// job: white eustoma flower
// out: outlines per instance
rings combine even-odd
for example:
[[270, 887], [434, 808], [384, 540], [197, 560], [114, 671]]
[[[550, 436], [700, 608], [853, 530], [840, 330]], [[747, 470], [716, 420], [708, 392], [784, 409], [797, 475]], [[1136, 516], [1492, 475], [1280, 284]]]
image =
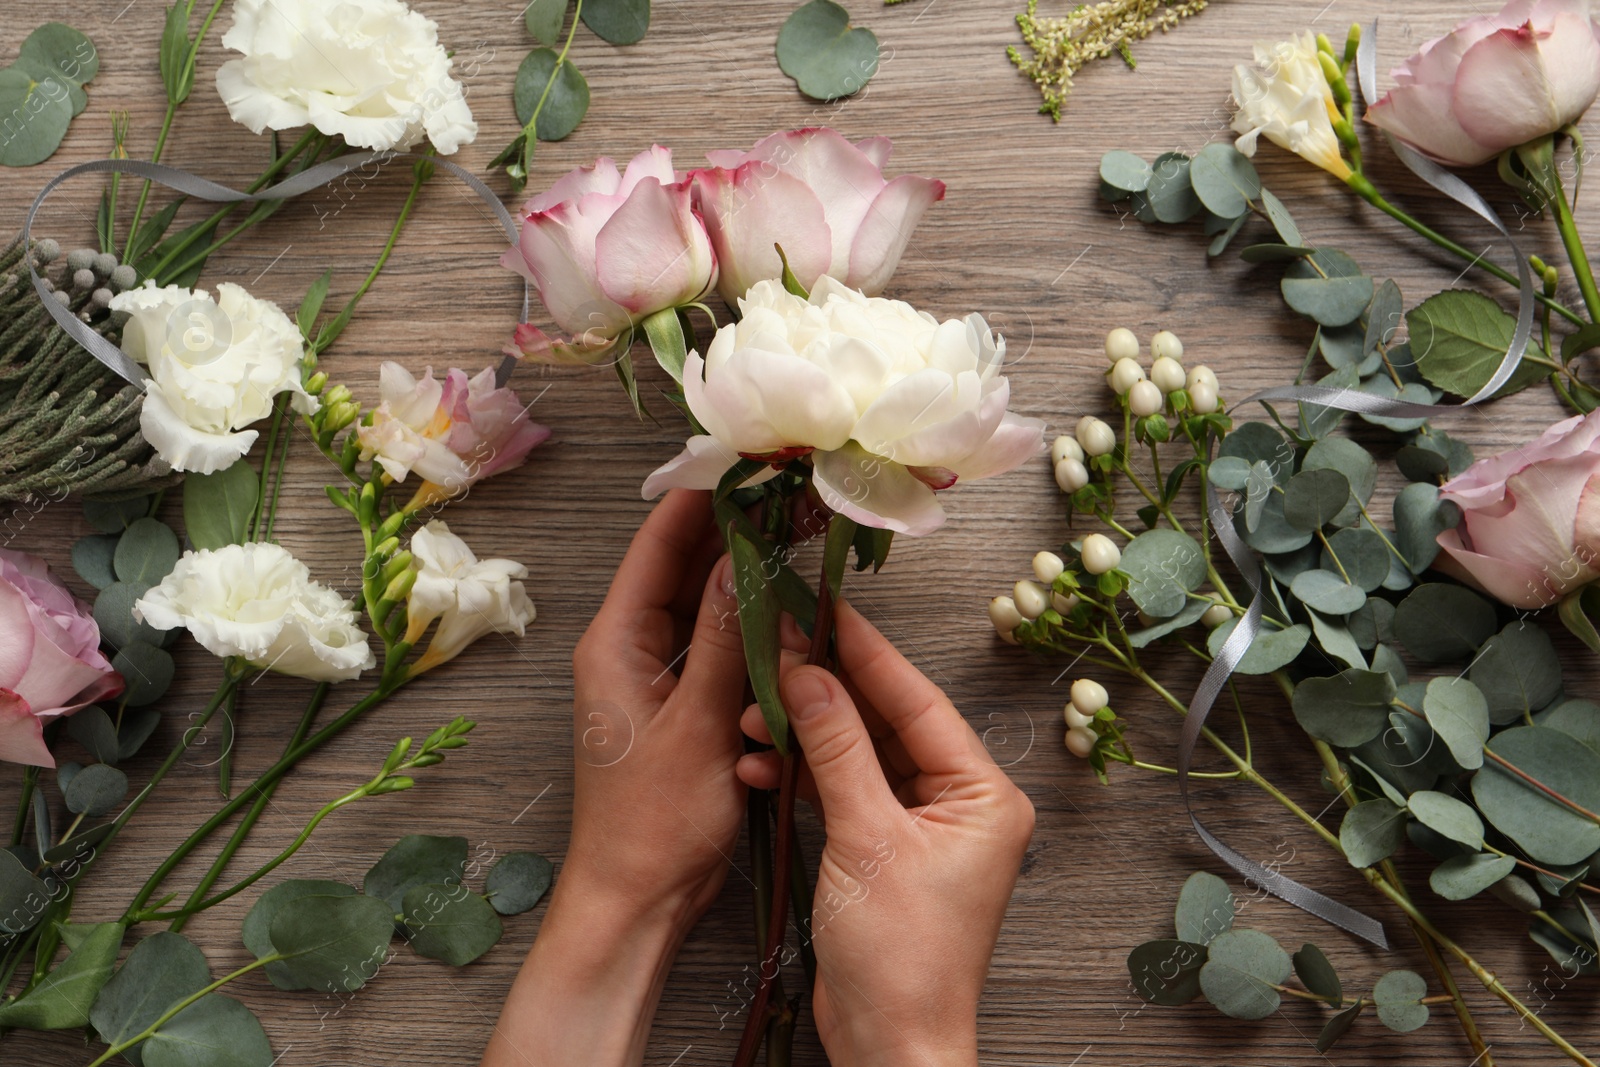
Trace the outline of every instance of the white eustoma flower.
[[221, 40], [224, 46], [243, 55], [220, 65], [216, 87], [232, 118], [256, 133], [312, 125], [328, 136], [341, 136], [350, 146], [378, 150], [405, 150], [428, 138], [441, 154], [450, 155], [475, 138], [477, 130], [460, 83], [450, 76], [453, 62], [438, 40], [436, 23], [397, 0], [235, 0], [233, 24]]
[[1231, 128], [1240, 135], [1234, 144], [1245, 156], [1253, 156], [1260, 135], [1344, 180], [1353, 173], [1342, 154], [1332, 121], [1341, 117], [1330, 85], [1319, 60], [1315, 38], [1309, 30], [1284, 41], [1254, 46], [1255, 68], [1241, 64], [1233, 69], [1232, 93], [1238, 109]]
[[[739, 302], [742, 319], [719, 330], [704, 356], [690, 352], [682, 379], [687, 405], [707, 433], [690, 438], [683, 453], [654, 472], [642, 487], [647, 499], [671, 487], [712, 488], [740, 457], [782, 463], [809, 454], [816, 488], [827, 507], [865, 525], [916, 535], [931, 532], [945, 520], [934, 490], [1010, 470], [1043, 451], [1043, 422], [1008, 413], [1009, 385], [1001, 372], [1005, 345], [978, 314], [941, 322], [903, 302], [866, 296], [825, 275], [806, 299], [787, 293], [777, 281], [758, 281]], [[777, 468], [768, 468], [751, 481], [766, 480]]]
[[297, 327], [275, 303], [253, 297], [239, 285], [220, 283], [215, 300], [209, 292], [173, 286], [157, 288], [151, 283], [114, 295], [110, 307], [131, 316], [123, 328], [122, 348], [150, 371], [140, 419], [141, 433], [162, 458], [177, 471], [211, 473], [229, 466], [250, 449], [258, 433], [245, 428], [271, 414], [274, 396], [288, 391], [294, 409], [307, 414], [317, 411], [318, 401], [306, 393], [301, 383], [302, 337]]
[[525, 566], [507, 559], [479, 560], [464, 540], [451, 532], [444, 521], [433, 520], [414, 533], [409, 546], [418, 570], [407, 604], [407, 643], [416, 643], [436, 618], [439, 624], [428, 647], [412, 669], [418, 674], [453, 658], [474, 641], [490, 633], [513, 633], [520, 637], [536, 613], [521, 581], [528, 573]]
[[354, 678], [377, 662], [350, 604], [335, 591], [312, 580], [306, 566], [277, 544], [254, 542], [185, 553], [165, 579], [135, 602], [134, 615], [159, 631], [183, 627], [207, 650], [220, 657], [237, 656], [257, 666], [316, 681], [332, 682]]

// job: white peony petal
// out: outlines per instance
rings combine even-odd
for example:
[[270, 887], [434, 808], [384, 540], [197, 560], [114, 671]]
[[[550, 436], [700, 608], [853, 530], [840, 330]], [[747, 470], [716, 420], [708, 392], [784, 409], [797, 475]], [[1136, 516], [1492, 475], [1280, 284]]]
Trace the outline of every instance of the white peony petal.
[[839, 450], [814, 454], [814, 484], [824, 503], [829, 507], [863, 525], [918, 536], [930, 533], [944, 523], [945, 515], [933, 490], [899, 464], [870, 454], [852, 443]]

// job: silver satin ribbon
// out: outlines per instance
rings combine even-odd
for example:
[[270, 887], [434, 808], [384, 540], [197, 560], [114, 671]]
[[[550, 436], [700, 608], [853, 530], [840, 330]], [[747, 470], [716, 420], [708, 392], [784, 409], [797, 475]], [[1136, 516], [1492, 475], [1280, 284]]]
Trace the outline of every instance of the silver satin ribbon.
[[[351, 154], [317, 164], [255, 194], [236, 190], [178, 168], [137, 160], [96, 160], [73, 166], [54, 177], [39, 191], [27, 215], [23, 235], [25, 248], [31, 243], [31, 227], [44, 200], [61, 184], [82, 174], [105, 172], [124, 173], [153, 181], [194, 199], [219, 203], [284, 201], [311, 192], [374, 161], [380, 165], [397, 160], [427, 160], [462, 180], [493, 210], [512, 244], [519, 240], [518, 224], [495, 192], [473, 173], [450, 161], [431, 156], [386, 151]], [[149, 376], [136, 361], [73, 315], [49, 293], [30, 256], [26, 258], [34, 290], [55, 322], [92, 355], [128, 382], [142, 386]], [[496, 370], [497, 385], [505, 385], [518, 360], [508, 355]], [[528, 285], [524, 280], [522, 321], [527, 321], [530, 299]]]
[[[1189, 797], [1189, 771], [1207, 716], [1231, 674], [1259, 634], [1267, 602], [1267, 588], [1257, 558], [1236, 531], [1231, 511], [1222, 505], [1208, 481], [1205, 502], [1215, 536], [1251, 590], [1251, 603], [1208, 667], [1188, 707], [1177, 758], [1179, 792], [1197, 834], [1213, 852], [1243, 878], [1311, 914], [1385, 949], [1390, 946], [1380, 921], [1240, 854], [1209, 831], [1194, 812]], [[1274, 400], [1304, 402], [1344, 411], [1407, 418], [1426, 418], [1472, 406], [1490, 397], [1508, 381], [1520, 363], [1532, 335], [1536, 299], [1528, 261], [1494, 210], [1468, 184], [1385, 132], [1386, 139], [1403, 164], [1426, 183], [1485, 220], [1506, 238], [1517, 261], [1520, 285], [1518, 320], [1510, 345], [1497, 370], [1479, 391], [1459, 405], [1421, 404], [1384, 398], [1352, 389], [1316, 385], [1274, 387], [1251, 394], [1233, 407]], [[1378, 24], [1375, 18], [1359, 44], [1356, 66], [1364, 109], [1375, 97], [1375, 44]]]

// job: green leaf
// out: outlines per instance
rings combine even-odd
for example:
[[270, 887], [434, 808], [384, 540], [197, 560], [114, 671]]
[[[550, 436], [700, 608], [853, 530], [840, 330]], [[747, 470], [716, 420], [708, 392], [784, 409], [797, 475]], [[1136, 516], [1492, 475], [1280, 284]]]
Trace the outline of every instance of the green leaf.
[[1285, 301], [1291, 308], [1324, 326], [1340, 326], [1356, 321], [1372, 300], [1375, 284], [1348, 255], [1337, 250], [1324, 248], [1289, 265], [1280, 286]]
[[1251, 462], [1239, 456], [1222, 455], [1211, 462], [1207, 468], [1207, 476], [1210, 482], [1218, 488], [1233, 491], [1240, 491], [1245, 489], [1253, 466]]
[[1414, 792], [1408, 799], [1408, 806], [1412, 814], [1425, 825], [1436, 832], [1473, 850], [1481, 850], [1483, 846], [1483, 823], [1471, 806], [1447, 794], [1429, 790]]
[[1171, 939], [1149, 941], [1135, 948], [1128, 956], [1127, 964], [1134, 991], [1146, 1001], [1160, 1005], [1175, 1006], [1187, 1003], [1200, 993], [1199, 973], [1208, 956], [1207, 946]]
[[540, 43], [553, 46], [561, 40], [567, 13], [571, 5], [571, 0], [531, 0], [524, 12], [525, 25], [528, 32]]
[[1409, 1032], [1425, 1024], [1429, 1016], [1429, 1007], [1421, 1002], [1427, 994], [1426, 981], [1415, 973], [1407, 970], [1396, 970], [1383, 975], [1375, 985], [1373, 995], [1378, 1017], [1384, 1025], [1398, 1032]]
[[1377, 289], [1365, 316], [1366, 322], [1363, 339], [1363, 351], [1371, 352], [1381, 347], [1387, 349], [1404, 320], [1404, 309], [1402, 293], [1393, 279], [1385, 279]]
[[189, 474], [183, 480], [183, 511], [185, 531], [190, 544], [196, 549], [218, 549], [228, 545], [245, 543], [250, 534], [250, 525], [259, 501], [259, 476], [247, 461], [242, 459], [213, 474]]
[[88, 1025], [91, 1007], [101, 989], [111, 977], [125, 929], [121, 923], [90, 924], [79, 931], [82, 936], [75, 948], [25, 995], [0, 1006], [0, 1027], [45, 1030], [77, 1029]]
[[1300, 233], [1289, 212], [1279, 199], [1264, 187], [1261, 191], [1262, 203], [1269, 219], [1284, 244], [1298, 247], [1304, 243]]
[[[558, 60], [558, 54], [548, 47], [531, 51], [520, 64], [514, 83], [513, 100], [518, 121], [525, 126], [533, 117], [535, 108], [539, 108], [535, 131], [537, 139], [543, 141], [559, 141], [570, 135], [583, 120], [590, 102], [590, 91], [585, 78], [570, 60]], [[541, 97], [545, 102], [539, 109]]]
[[304, 340], [309, 342], [312, 338], [316, 320], [323, 306], [331, 284], [332, 272], [330, 267], [314, 282], [309, 286], [296, 314], [296, 323]]
[[1219, 255], [1223, 252], [1249, 219], [1250, 215], [1246, 213], [1231, 220], [1225, 229], [1216, 232], [1207, 249], [1208, 256], [1214, 257]]
[[670, 308], [647, 315], [642, 324], [647, 339], [658, 364], [681, 386], [683, 379], [683, 369], [687, 356], [687, 342], [676, 308]]
[[1453, 505], [1440, 505], [1438, 485], [1422, 482], [1408, 484], [1395, 497], [1393, 508], [1396, 531], [1396, 545], [1413, 573], [1420, 574], [1430, 566], [1440, 550], [1436, 536], [1459, 523], [1460, 511]]
[[1216, 936], [1232, 929], [1236, 910], [1233, 892], [1222, 879], [1207, 872], [1199, 871], [1190, 875], [1180, 892], [1175, 911], [1175, 925], [1179, 941], [1203, 945], [1209, 944]]
[[650, 0], [584, 0], [581, 10], [581, 18], [584, 24], [599, 37], [614, 45], [630, 45], [642, 40], [649, 28], [651, 12]]
[[[1423, 405], [1437, 403], [1442, 396], [1441, 392], [1419, 382], [1405, 382], [1398, 388], [1386, 373], [1376, 373], [1361, 383], [1360, 387], [1362, 391], [1382, 398]], [[1359, 412], [1360, 417], [1365, 421], [1401, 433], [1413, 431], [1427, 423], [1427, 417], [1409, 417], [1389, 416], [1367, 412]]]
[[1211, 142], [1195, 155], [1190, 168], [1190, 179], [1194, 192], [1209, 211], [1223, 218], [1235, 218], [1248, 213], [1251, 202], [1259, 197], [1262, 183], [1251, 161], [1228, 142]]
[[1489, 720], [1498, 725], [1505, 725], [1547, 705], [1560, 694], [1562, 683], [1561, 663], [1550, 637], [1541, 627], [1523, 619], [1512, 622], [1484, 643], [1469, 669], [1468, 676], [1482, 691], [1487, 703]]
[[74, 776], [65, 790], [65, 802], [69, 811], [93, 818], [105, 814], [118, 805], [126, 795], [129, 785], [127, 777], [122, 771], [105, 764], [92, 764]]
[[191, 44], [187, 28], [189, 6], [176, 1], [167, 11], [158, 52], [158, 65], [169, 102], [178, 103], [187, 95], [192, 74], [186, 78], [184, 69]]
[[[1510, 347], [1517, 320], [1483, 293], [1467, 290], [1447, 290], [1427, 299], [1406, 314], [1410, 347], [1417, 367], [1429, 383], [1451, 394], [1472, 396], [1490, 380]], [[1530, 340], [1522, 364], [1495, 396], [1511, 395], [1549, 374], [1549, 369], [1531, 361], [1545, 357], [1537, 342]]]
[[[186, 938], [179, 934], [163, 931], [152, 934], [136, 944], [121, 967], [100, 992], [92, 1007], [90, 1020], [101, 1040], [109, 1044], [117, 1044], [141, 1033], [175, 1004], [212, 983], [205, 955]], [[122, 1055], [138, 1067], [143, 1061], [144, 1043], [125, 1050]]]
[[150, 586], [157, 584], [169, 573], [182, 554], [176, 534], [164, 523], [146, 516], [130, 523], [118, 542], [114, 557], [114, 569], [117, 580]]
[[1276, 484], [1282, 485], [1294, 471], [1295, 452], [1293, 446], [1271, 425], [1261, 422], [1245, 422], [1237, 425], [1224, 437], [1217, 450], [1217, 458], [1237, 457], [1251, 464], [1259, 462], [1265, 463], [1274, 476]]
[[147, 515], [150, 509], [150, 498], [145, 496], [112, 500], [85, 499], [82, 506], [86, 520], [92, 529], [103, 534], [121, 534], [130, 523]]
[[831, 0], [811, 0], [792, 12], [777, 36], [776, 55], [780, 70], [795, 81], [800, 91], [811, 98], [825, 102], [849, 96], [861, 89], [878, 69], [879, 48], [876, 36], [869, 29], [850, 26], [848, 11]]
[[137, 707], [151, 704], [165, 694], [175, 676], [175, 664], [171, 655], [163, 649], [136, 639], [125, 643], [113, 657], [112, 666], [128, 681], [124, 699], [128, 706]]
[[1448, 747], [1455, 762], [1463, 769], [1474, 770], [1483, 765], [1483, 746], [1489, 737], [1490, 727], [1487, 702], [1478, 686], [1468, 679], [1456, 677], [1436, 677], [1427, 684], [1422, 709], [1429, 724]]
[[1318, 563], [1322, 568], [1336, 573], [1341, 565], [1352, 583], [1367, 593], [1377, 590], [1389, 574], [1393, 554], [1381, 535], [1369, 528], [1354, 527], [1338, 530], [1328, 538], [1328, 549], [1322, 553]]
[[1351, 487], [1347, 478], [1337, 470], [1324, 469], [1320, 470], [1303, 470], [1292, 477], [1284, 488], [1283, 505], [1284, 518], [1292, 527], [1313, 533], [1333, 521], [1350, 500]]
[[0, 69], [0, 113], [10, 117], [5, 124], [5, 136], [0, 139], [0, 166], [27, 167], [43, 162], [56, 151], [64, 137], [74, 113], [71, 95], [63, 79], [52, 76], [39, 81], [18, 65]]
[[1157, 157], [1153, 165], [1151, 179], [1143, 195], [1147, 198], [1151, 211], [1157, 220], [1166, 223], [1182, 223], [1199, 213], [1203, 207], [1192, 187], [1190, 178], [1191, 162], [1188, 156], [1179, 152], [1169, 152]]
[[468, 843], [465, 837], [455, 836], [408, 835], [395, 843], [366, 874], [362, 887], [365, 894], [386, 901], [396, 913], [400, 911], [404, 895], [411, 887], [427, 884], [448, 884], [461, 882], [467, 859]]
[[1291, 971], [1291, 959], [1269, 935], [1255, 929], [1233, 929], [1219, 935], [1208, 945], [1208, 958], [1200, 973], [1201, 988], [1208, 1000], [1224, 1014], [1239, 1019], [1259, 1019], [1271, 1014], [1279, 1006], [1280, 996], [1274, 986], [1282, 984]]
[[1339, 840], [1349, 862], [1357, 868], [1369, 867], [1392, 855], [1404, 841], [1405, 829], [1405, 812], [1386, 799], [1373, 799], [1360, 802], [1346, 812], [1339, 831]]
[[1314, 535], [1311, 531], [1300, 529], [1288, 523], [1283, 513], [1283, 495], [1276, 493], [1267, 493], [1258, 513], [1255, 528], [1249, 528], [1244, 514], [1239, 515], [1236, 524], [1242, 537], [1250, 547], [1265, 554], [1280, 554], [1295, 551], [1311, 543]]
[[[1297, 401], [1301, 436], [1313, 440], [1327, 438], [1339, 428], [1347, 413], [1339, 408], [1305, 401]], [[1359, 387], [1359, 375], [1357, 366], [1347, 365], [1317, 380], [1316, 385], [1332, 389], [1355, 389]]]
[[1600, 653], [1600, 632], [1591, 616], [1589, 602], [1594, 599], [1589, 585], [1574, 590], [1562, 598], [1558, 605], [1558, 615], [1563, 625], [1592, 651]]
[[1127, 593], [1142, 612], [1157, 618], [1168, 618], [1180, 612], [1188, 603], [1188, 593], [1198, 588], [1206, 578], [1205, 555], [1198, 543], [1188, 535], [1166, 528], [1157, 528], [1138, 534], [1123, 550], [1119, 568], [1131, 578]]
[[1495, 609], [1487, 599], [1463, 587], [1441, 583], [1425, 583], [1416, 587], [1397, 607], [1393, 626], [1396, 637], [1414, 657], [1425, 662], [1434, 663], [1466, 658], [1474, 653], [1495, 631], [1496, 619]]
[[134, 237], [124, 260], [137, 264], [149, 251], [152, 246], [162, 238], [184, 202], [184, 198], [180, 197], [167, 203], [157, 212], [141, 223], [138, 233]]
[[1254, 264], [1302, 259], [1312, 254], [1315, 250], [1311, 248], [1268, 242], [1248, 246], [1240, 251], [1240, 258], [1246, 262]]
[[1135, 154], [1121, 150], [1113, 150], [1103, 154], [1099, 168], [1100, 179], [1109, 185], [1124, 192], [1142, 192], [1147, 189], [1153, 172], [1150, 164]]
[[72, 116], [75, 117], [86, 109], [88, 101], [87, 93], [81, 86], [67, 78], [49, 63], [26, 55], [20, 55], [12, 67], [23, 72], [36, 82], [51, 81], [60, 85], [68, 95]]
[[290, 976], [304, 987], [327, 992], [354, 992], [374, 975], [385, 959], [394, 930], [396, 908], [383, 900], [367, 895], [306, 895], [283, 901], [269, 927], [270, 942], [276, 951], [290, 958], [282, 961]]
[[1335, 970], [1323, 952], [1314, 944], [1306, 943], [1291, 957], [1295, 972], [1307, 990], [1326, 999], [1336, 1005], [1342, 1003], [1343, 993], [1342, 984]]
[[108, 713], [98, 706], [90, 706], [76, 712], [66, 719], [66, 729], [68, 736], [81, 745], [97, 760], [103, 763], [117, 763], [120, 758], [120, 746], [116, 727]]
[[1329, 1019], [1313, 1045], [1319, 1053], [1325, 1053], [1349, 1030], [1366, 1005], [1365, 1000], [1357, 1000], [1354, 1004], [1340, 1011]]
[[99, 57], [96, 48], [87, 36], [70, 26], [59, 22], [51, 22], [38, 27], [24, 40], [19, 50], [19, 57], [43, 64], [54, 74], [66, 82], [80, 86], [92, 80], [99, 70]]
[[1516, 862], [1513, 857], [1484, 853], [1471, 853], [1446, 860], [1431, 873], [1429, 883], [1434, 892], [1445, 899], [1460, 900], [1474, 896], [1498, 882], [1515, 868]]
[[129, 710], [124, 714], [119, 734], [119, 758], [125, 761], [135, 755], [149, 738], [160, 721], [160, 713], [151, 709]]
[[1308, 450], [1301, 464], [1301, 471], [1336, 470], [1348, 480], [1353, 498], [1332, 521], [1336, 526], [1352, 525], [1357, 522], [1360, 514], [1356, 501], [1364, 504], [1371, 499], [1377, 483], [1377, 463], [1369, 452], [1351, 439], [1342, 437], [1324, 437], [1313, 444]]
[[0, 937], [22, 933], [34, 927], [43, 916], [50, 897], [49, 889], [22, 862], [14, 853], [0, 849]]
[[[1600, 965], [1593, 948], [1595, 933], [1590, 924], [1578, 916], [1575, 910], [1564, 907], [1550, 909], [1550, 916], [1556, 920], [1559, 928], [1538, 917], [1530, 923], [1529, 936], [1548, 952], [1562, 970], [1565, 979], [1579, 975], [1590, 976], [1600, 974]], [[1502, 885], [1521, 879], [1514, 875], [1508, 877]]]
[[218, 993], [211, 993], [185, 1008], [162, 1026], [142, 1047], [144, 1067], [271, 1067], [276, 1061], [266, 1034], [257, 1017], [239, 1001]]
[[515, 915], [528, 911], [536, 905], [550, 887], [553, 876], [553, 867], [548, 859], [535, 853], [523, 851], [508, 853], [498, 860], [486, 879], [485, 892], [493, 909], [503, 915]]
[[119, 538], [113, 534], [91, 534], [78, 539], [72, 546], [71, 555], [73, 567], [77, 574], [96, 589], [103, 589], [117, 580], [113, 568], [113, 561]]
[[1346, 581], [1337, 574], [1327, 570], [1311, 569], [1296, 576], [1291, 583], [1291, 593], [1308, 606], [1326, 614], [1340, 616], [1348, 614], [1364, 606], [1367, 598], [1365, 590]]
[[1600, 754], [1600, 706], [1589, 700], [1573, 699], [1567, 700], [1548, 710], [1539, 717], [1536, 724], [1567, 734]]
[[779, 607], [775, 590], [766, 575], [770, 557], [769, 549], [736, 532], [728, 538], [739, 607], [738, 612], [750, 682], [775, 746], [780, 753], [787, 755], [789, 730], [787, 713], [782, 701], [779, 685], [780, 664]]
[[1600, 849], [1600, 825], [1543, 791], [1549, 789], [1591, 812], [1600, 811], [1600, 755], [1567, 735], [1546, 727], [1526, 726], [1501, 731], [1489, 740], [1488, 749], [1539, 785], [1535, 785], [1491, 760], [1472, 778], [1472, 794], [1479, 810], [1490, 824], [1516, 842], [1535, 861], [1549, 866], [1580, 863]]
[[1149, 627], [1130, 632], [1128, 636], [1129, 642], [1134, 648], [1143, 648], [1159, 638], [1197, 622], [1210, 605], [1206, 600], [1189, 600], [1180, 612]]
[[1305, 731], [1313, 737], [1339, 747], [1355, 747], [1377, 737], [1387, 723], [1390, 705], [1396, 696], [1395, 684], [1390, 674], [1356, 669], [1347, 669], [1334, 676], [1305, 678], [1295, 688], [1291, 704], [1295, 717]]
[[1351, 668], [1365, 670], [1369, 665], [1346, 625], [1336, 618], [1308, 608], [1307, 613], [1312, 625], [1314, 638], [1325, 654]]
[[[302, 897], [314, 896], [325, 897], [354, 896], [357, 890], [343, 883], [320, 880], [289, 880], [272, 887], [259, 897], [244, 919], [241, 931], [241, 939], [249, 951], [258, 959], [272, 954], [276, 951], [271, 938], [272, 923], [283, 908]], [[296, 978], [285, 962], [272, 962], [263, 968], [273, 985], [282, 990], [300, 990], [311, 987]]]
[[441, 960], [454, 966], [462, 966], [478, 958], [498, 941], [502, 933], [502, 926], [495, 909], [481, 897], [458, 883], [414, 886], [406, 892], [401, 908], [412, 947], [421, 955]]
[[[1264, 625], [1235, 669], [1236, 673], [1248, 675], [1270, 674], [1292, 662], [1304, 648], [1311, 635], [1311, 628], [1305, 624], [1296, 624], [1280, 630], [1272, 629], [1270, 625]], [[1215, 656], [1239, 621], [1233, 618], [1210, 632], [1206, 638], [1210, 655]]]

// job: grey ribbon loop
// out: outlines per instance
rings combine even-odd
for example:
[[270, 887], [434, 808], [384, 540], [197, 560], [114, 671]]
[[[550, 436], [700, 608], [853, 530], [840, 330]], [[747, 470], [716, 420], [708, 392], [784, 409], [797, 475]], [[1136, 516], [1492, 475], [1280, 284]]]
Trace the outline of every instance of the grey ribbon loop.
[[[395, 160], [427, 160], [465, 182], [493, 211], [512, 244], [519, 240], [518, 223], [489, 185], [468, 170], [448, 160], [411, 153], [386, 151], [349, 154], [315, 165], [257, 193], [239, 191], [178, 168], [137, 160], [96, 160], [74, 166], [53, 177], [38, 193], [26, 216], [23, 237], [25, 247], [31, 243], [31, 227], [44, 200], [62, 183], [86, 173], [123, 173], [150, 180], [198, 200], [219, 203], [264, 202], [294, 199], [375, 161], [380, 165]], [[50, 295], [30, 256], [26, 258], [33, 288], [56, 323], [93, 356], [129, 382], [142, 386], [150, 375], [125, 352], [88, 327]], [[496, 385], [505, 385], [518, 360], [508, 355], [496, 370]], [[521, 322], [528, 319], [530, 300], [528, 283], [524, 280]]]

